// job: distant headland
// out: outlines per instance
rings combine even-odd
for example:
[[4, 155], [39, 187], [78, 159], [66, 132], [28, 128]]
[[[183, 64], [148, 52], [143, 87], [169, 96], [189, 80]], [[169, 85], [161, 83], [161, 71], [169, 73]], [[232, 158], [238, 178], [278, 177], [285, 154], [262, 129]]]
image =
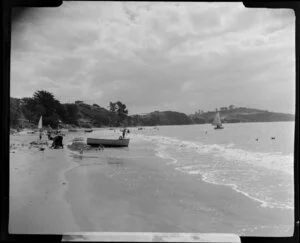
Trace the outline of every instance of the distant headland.
[[218, 108], [214, 111], [206, 111], [199, 110], [193, 114], [188, 115], [180, 112], [172, 111], [154, 111], [146, 114], [128, 115], [128, 110], [125, 104], [120, 101], [110, 102], [105, 108], [97, 104], [87, 104], [79, 100], [72, 103], [61, 103], [55, 98], [53, 94], [47, 91], [41, 90], [35, 92], [33, 97], [19, 98], [10, 97], [10, 126], [13, 128], [36, 128], [40, 116], [43, 115], [43, 123], [46, 127], [49, 125], [54, 128], [65, 128], [78, 127], [89, 128], [93, 127], [144, 126], [169, 125], [204, 124], [211, 123], [217, 111], [219, 112], [223, 123], [258, 122], [295, 121], [295, 115], [283, 113], [269, 112], [269, 111], [243, 107], [237, 107], [231, 106]]

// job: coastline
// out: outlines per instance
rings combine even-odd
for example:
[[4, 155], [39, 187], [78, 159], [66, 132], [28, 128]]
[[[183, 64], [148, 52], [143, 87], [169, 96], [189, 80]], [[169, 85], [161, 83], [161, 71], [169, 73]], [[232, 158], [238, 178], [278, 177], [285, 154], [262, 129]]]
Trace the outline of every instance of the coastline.
[[[154, 155], [150, 156], [125, 158], [114, 153], [109, 155], [104, 152], [97, 161], [90, 161], [66, 173], [66, 178], [71, 183], [65, 198], [73, 202], [71, 208], [79, 226], [85, 231], [126, 232], [174, 232], [191, 233], [233, 233], [241, 235], [268, 235], [289, 236], [293, 233], [290, 227], [293, 223], [287, 219], [282, 221], [283, 211], [290, 216], [293, 214], [292, 210], [286, 211], [261, 207], [260, 203], [256, 202], [224, 185], [216, 185], [200, 180], [195, 181], [193, 177], [171, 170], [167, 163]], [[78, 192], [84, 188], [81, 199]], [[276, 222], [282, 222], [282, 225], [276, 225]], [[84, 220], [82, 214], [86, 216]]]
[[[252, 200], [224, 185], [215, 185], [171, 169], [170, 164], [166, 160], [155, 155], [156, 151], [151, 143], [139, 141], [132, 145], [133, 150], [123, 149], [106, 149], [96, 154], [88, 153], [81, 155], [66, 148], [62, 150], [53, 150], [47, 149], [43, 152], [20, 146], [11, 157], [11, 168], [10, 233], [41, 233], [56, 234], [68, 232], [98, 231], [109, 232], [135, 232], [232, 233], [249, 236], [253, 235], [290, 236], [293, 231], [288, 227], [293, 223], [288, 220], [293, 212], [266, 208], [262, 208], [259, 203]], [[33, 140], [36, 136], [28, 135], [11, 136], [11, 142], [25, 143]], [[285, 219], [281, 220], [283, 213], [289, 214]], [[273, 222], [282, 222], [282, 225], [277, 225]], [[67, 144], [69, 137], [63, 142]]]

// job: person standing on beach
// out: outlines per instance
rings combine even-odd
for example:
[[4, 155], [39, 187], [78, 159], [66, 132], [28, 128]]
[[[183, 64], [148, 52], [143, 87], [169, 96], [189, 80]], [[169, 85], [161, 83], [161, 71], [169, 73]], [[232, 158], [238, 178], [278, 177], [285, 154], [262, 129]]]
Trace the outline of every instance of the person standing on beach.
[[123, 138], [125, 138], [126, 132], [126, 128], [124, 128], [123, 133]]

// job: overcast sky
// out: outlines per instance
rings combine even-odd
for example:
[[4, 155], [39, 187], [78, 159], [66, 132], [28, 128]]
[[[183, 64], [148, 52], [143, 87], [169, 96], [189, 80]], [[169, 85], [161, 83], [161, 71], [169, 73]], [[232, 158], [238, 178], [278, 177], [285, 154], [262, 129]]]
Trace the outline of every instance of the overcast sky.
[[145, 113], [157, 110], [173, 110], [189, 114], [199, 109], [207, 111], [222, 106], [235, 105], [280, 112], [295, 113], [295, 16], [293, 11], [288, 9], [249, 9], [244, 7], [242, 3], [221, 3], [121, 2], [65, 2], [58, 8], [32, 8], [14, 23], [12, 30], [11, 75], [11, 97], [31, 97], [35, 91], [43, 89], [52, 92], [62, 103], [82, 100], [89, 104], [95, 103], [107, 108], [109, 102], [119, 100], [127, 105], [130, 114]]

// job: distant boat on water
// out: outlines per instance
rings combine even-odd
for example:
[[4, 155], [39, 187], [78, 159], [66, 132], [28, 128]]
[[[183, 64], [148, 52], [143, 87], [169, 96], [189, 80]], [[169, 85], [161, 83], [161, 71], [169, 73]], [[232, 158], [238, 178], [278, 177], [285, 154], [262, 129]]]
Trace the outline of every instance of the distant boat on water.
[[213, 129], [223, 129], [224, 127], [223, 128], [222, 123], [221, 121], [219, 112], [217, 112], [212, 123], [213, 126], [214, 124], [215, 128]]

